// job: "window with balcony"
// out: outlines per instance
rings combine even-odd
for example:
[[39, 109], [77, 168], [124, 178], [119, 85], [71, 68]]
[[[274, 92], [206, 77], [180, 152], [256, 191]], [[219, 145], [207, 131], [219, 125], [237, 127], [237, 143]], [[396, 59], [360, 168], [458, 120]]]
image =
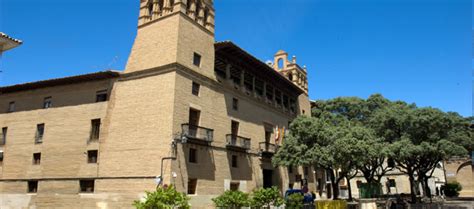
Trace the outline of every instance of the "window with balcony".
[[232, 120], [231, 123], [231, 133], [233, 136], [237, 136], [239, 131], [239, 122]]
[[98, 150], [90, 150], [86, 153], [88, 153], [88, 158], [87, 162], [90, 164], [95, 164], [97, 163], [98, 155]]
[[36, 180], [32, 180], [27, 182], [28, 187], [27, 192], [30, 193], [37, 193], [38, 187], [38, 181]]
[[91, 129], [89, 141], [95, 141], [99, 140], [100, 133], [101, 119], [95, 119], [91, 120]]
[[4, 145], [6, 144], [7, 136], [7, 132], [8, 128], [7, 127], [3, 127], [2, 130], [2, 132], [0, 138], [0, 145]]
[[193, 148], [190, 148], [189, 150], [189, 154], [188, 159], [189, 163], [197, 163], [198, 161], [197, 154], [197, 150]]
[[236, 155], [232, 155], [231, 160], [231, 164], [233, 168], [238, 168], [238, 157]]
[[45, 129], [45, 124], [38, 124], [37, 127], [35, 138], [35, 143], [41, 143], [43, 142], [43, 138]]
[[14, 112], [15, 110], [15, 103], [13, 100], [11, 103], [10, 101], [7, 112]]
[[188, 195], [192, 195], [196, 194], [197, 183], [197, 179], [188, 179], [188, 188], [187, 193]]
[[45, 97], [43, 103], [43, 107], [44, 109], [51, 108], [52, 106], [52, 97]]
[[196, 83], [197, 82], [192, 82], [192, 94], [196, 96], [199, 96], [200, 88], [200, 84]]
[[41, 153], [34, 153], [33, 156], [33, 165], [39, 165], [41, 162]]
[[96, 94], [96, 102], [103, 102], [107, 101], [108, 97], [108, 95], [107, 90], [100, 90], [102, 91], [97, 91]]
[[94, 188], [95, 184], [94, 180], [81, 180], [79, 181], [80, 187], [80, 193], [92, 193], [94, 192]]

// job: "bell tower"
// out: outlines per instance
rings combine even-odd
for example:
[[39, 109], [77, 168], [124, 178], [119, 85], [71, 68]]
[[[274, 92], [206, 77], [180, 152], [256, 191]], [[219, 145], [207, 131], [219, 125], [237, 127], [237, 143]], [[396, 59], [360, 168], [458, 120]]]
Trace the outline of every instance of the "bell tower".
[[301, 68], [296, 62], [296, 56], [293, 56], [291, 62], [288, 58], [288, 53], [282, 50], [279, 50], [274, 56], [274, 63], [273, 68], [292, 82], [300, 88], [307, 94], [308, 94], [308, 87], [306, 67]]
[[190, 69], [195, 70], [207, 76], [212, 77], [214, 66], [214, 58], [215, 54], [214, 49], [214, 19], [215, 15], [213, 5], [213, 0], [140, 0], [140, 9], [139, 13], [137, 34], [126, 66], [125, 73], [129, 73], [172, 65], [177, 63]]

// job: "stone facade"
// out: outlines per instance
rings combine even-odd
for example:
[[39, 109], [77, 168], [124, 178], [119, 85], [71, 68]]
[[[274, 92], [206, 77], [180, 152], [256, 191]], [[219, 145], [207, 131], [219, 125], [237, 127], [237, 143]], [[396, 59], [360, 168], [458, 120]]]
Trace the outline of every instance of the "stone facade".
[[308, 179], [309, 188], [315, 188], [315, 175], [321, 175], [309, 168], [278, 168], [271, 165], [271, 156], [275, 152], [276, 144], [281, 142], [290, 122], [299, 115], [309, 115], [311, 111], [307, 91], [306, 69], [300, 67], [294, 62], [285, 62], [285, 71], [261, 62], [231, 42], [214, 42], [214, 10], [212, 1], [142, 0], [140, 4], [139, 30], [124, 72], [103, 72], [4, 87], [0, 87], [0, 126], [4, 132], [5, 143], [0, 148], [2, 156], [0, 170], [0, 208], [132, 208], [132, 202], [143, 197], [144, 191], [155, 190], [158, 175], [162, 184], [175, 184], [178, 190], [189, 194], [193, 208], [209, 208], [212, 204], [210, 199], [229, 189], [236, 189], [249, 192], [255, 188], [274, 185], [285, 191], [289, 186], [300, 187], [299, 179]]

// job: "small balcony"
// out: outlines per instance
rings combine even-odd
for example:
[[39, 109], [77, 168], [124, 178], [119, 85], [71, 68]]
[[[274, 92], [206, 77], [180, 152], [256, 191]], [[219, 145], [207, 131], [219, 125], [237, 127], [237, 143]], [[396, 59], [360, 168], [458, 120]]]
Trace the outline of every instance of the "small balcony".
[[241, 151], [245, 152], [250, 149], [251, 143], [251, 139], [231, 134], [227, 134], [229, 135], [226, 135], [226, 145], [227, 149], [237, 151]]
[[185, 143], [190, 143], [204, 145], [210, 145], [213, 141], [213, 129], [197, 126], [189, 124], [182, 124], [182, 135], [184, 139]]
[[274, 144], [267, 142], [260, 142], [259, 145], [259, 150], [262, 155], [262, 157], [269, 158], [271, 158], [277, 151], [277, 146]]

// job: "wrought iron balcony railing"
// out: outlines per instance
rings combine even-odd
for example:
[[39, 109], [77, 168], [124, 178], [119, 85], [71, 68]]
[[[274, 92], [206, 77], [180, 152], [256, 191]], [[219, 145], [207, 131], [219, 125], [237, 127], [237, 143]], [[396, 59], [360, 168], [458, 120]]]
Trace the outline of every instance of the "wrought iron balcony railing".
[[213, 140], [213, 129], [197, 126], [189, 124], [182, 124], [182, 135], [187, 138], [187, 140], [201, 141], [207, 143], [211, 143]]
[[234, 148], [242, 150], [249, 150], [251, 145], [251, 139], [231, 134], [227, 134], [229, 135], [226, 135], [226, 140], [227, 144], [225, 145], [229, 148]]
[[271, 153], [275, 154], [277, 150], [277, 146], [274, 144], [267, 142], [260, 142], [259, 145], [259, 150], [262, 152]]

